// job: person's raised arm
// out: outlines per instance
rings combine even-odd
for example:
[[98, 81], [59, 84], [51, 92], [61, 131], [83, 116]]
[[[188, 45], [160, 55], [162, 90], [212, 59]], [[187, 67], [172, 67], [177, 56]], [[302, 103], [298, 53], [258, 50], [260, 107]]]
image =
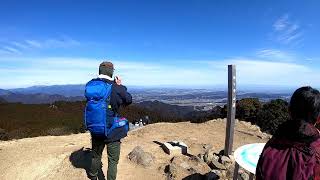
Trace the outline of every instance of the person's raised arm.
[[122, 100], [122, 103], [124, 104], [121, 104], [126, 106], [131, 104], [132, 102], [132, 98], [131, 94], [127, 92], [127, 88], [126, 87], [122, 85], [122, 81], [120, 77], [118, 76], [115, 77], [115, 82], [119, 87], [119, 94]]

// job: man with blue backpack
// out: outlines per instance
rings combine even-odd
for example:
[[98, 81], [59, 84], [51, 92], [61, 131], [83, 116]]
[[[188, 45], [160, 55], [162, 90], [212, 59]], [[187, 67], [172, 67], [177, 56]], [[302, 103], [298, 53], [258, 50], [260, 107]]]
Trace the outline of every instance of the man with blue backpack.
[[110, 62], [102, 62], [99, 67], [99, 78], [93, 79], [86, 84], [85, 96], [87, 101], [85, 112], [85, 127], [90, 131], [92, 142], [92, 155], [91, 164], [88, 173], [88, 177], [91, 179], [98, 179], [98, 171], [102, 169], [101, 159], [104, 148], [107, 144], [108, 163], [107, 180], [115, 180], [117, 173], [117, 165], [119, 160], [121, 139], [127, 136], [128, 128], [128, 121], [124, 118], [119, 117], [119, 112], [120, 106], [126, 106], [132, 103], [132, 96], [127, 92], [127, 88], [121, 84], [121, 79], [116, 76], [114, 80], [112, 79], [114, 70], [114, 65]]

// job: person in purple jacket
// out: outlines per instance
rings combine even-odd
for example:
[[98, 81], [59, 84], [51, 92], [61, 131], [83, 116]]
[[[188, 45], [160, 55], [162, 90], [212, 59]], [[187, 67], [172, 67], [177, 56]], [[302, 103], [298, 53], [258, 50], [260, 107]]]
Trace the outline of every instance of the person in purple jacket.
[[256, 170], [256, 180], [320, 180], [320, 131], [316, 128], [319, 123], [320, 125], [320, 95], [319, 91], [310, 87], [301, 87], [295, 91], [291, 98], [289, 106], [290, 119], [279, 127], [273, 137], [266, 144], [260, 157]]

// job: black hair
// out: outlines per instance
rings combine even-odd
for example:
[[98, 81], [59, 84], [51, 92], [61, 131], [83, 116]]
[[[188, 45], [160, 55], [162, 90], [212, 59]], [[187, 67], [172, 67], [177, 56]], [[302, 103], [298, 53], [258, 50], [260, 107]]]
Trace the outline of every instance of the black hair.
[[291, 98], [289, 106], [290, 114], [292, 119], [295, 120], [303, 120], [307, 122], [312, 124], [316, 123], [317, 120], [320, 115], [320, 92], [316, 89], [313, 88], [309, 86], [305, 86], [298, 89], [294, 92]]

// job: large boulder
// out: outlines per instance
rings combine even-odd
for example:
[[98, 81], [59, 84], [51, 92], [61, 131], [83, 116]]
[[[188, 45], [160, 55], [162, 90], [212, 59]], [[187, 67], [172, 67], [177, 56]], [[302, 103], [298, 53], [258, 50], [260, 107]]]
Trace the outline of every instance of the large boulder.
[[150, 153], [149, 152], [145, 152], [140, 146], [136, 146], [128, 155], [129, 160], [133, 162], [146, 168], [146, 167], [150, 167], [154, 162], [155, 157]]
[[211, 170], [209, 166], [202, 160], [196, 156], [189, 156], [191, 157], [185, 156], [174, 156], [166, 167], [165, 172], [169, 178], [174, 179], [181, 179], [188, 176], [196, 174], [203, 175], [207, 174]]
[[212, 170], [211, 169], [212, 176], [217, 176], [221, 179], [232, 179], [233, 175], [234, 168], [235, 164], [235, 160], [233, 156], [234, 155], [225, 156], [224, 154], [224, 150], [222, 150], [219, 152], [215, 152], [215, 151], [211, 149], [202, 154], [198, 154], [198, 158], [203, 160]]

